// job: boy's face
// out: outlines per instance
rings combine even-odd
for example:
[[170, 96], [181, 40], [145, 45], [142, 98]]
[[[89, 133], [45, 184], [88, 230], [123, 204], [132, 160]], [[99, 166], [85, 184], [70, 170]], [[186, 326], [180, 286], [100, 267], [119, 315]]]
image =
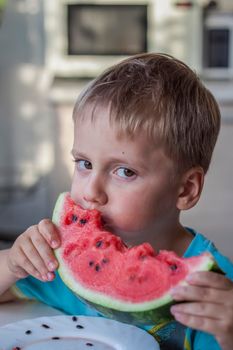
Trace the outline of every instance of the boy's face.
[[75, 162], [75, 167], [71, 191], [72, 198], [85, 209], [97, 209], [101, 211], [107, 229], [118, 235], [128, 243], [148, 241], [157, 232], [164, 234], [174, 226], [177, 222], [179, 214], [176, 205], [178, 190], [178, 184], [172, 181], [174, 169], [172, 161], [166, 156], [161, 148], [157, 148], [148, 141], [144, 131], [133, 140], [126, 136], [119, 138], [116, 127], [110, 126], [108, 109], [99, 108], [93, 122], [86, 109], [84, 120], [75, 122], [74, 131], [74, 137], [73, 154]]

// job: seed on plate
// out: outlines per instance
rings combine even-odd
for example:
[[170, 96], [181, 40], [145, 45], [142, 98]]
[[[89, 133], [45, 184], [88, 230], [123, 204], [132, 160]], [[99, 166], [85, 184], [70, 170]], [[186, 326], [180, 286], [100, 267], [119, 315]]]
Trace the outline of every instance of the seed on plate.
[[93, 344], [91, 343], [86, 343], [87, 346], [93, 346]]
[[26, 332], [25, 330], [25, 334], [29, 335], [30, 334], [33, 332], [31, 330], [27, 330]]
[[50, 326], [46, 324], [44, 324], [40, 325], [44, 328], [49, 329], [50, 327]]
[[85, 328], [81, 325], [79, 324], [75, 326], [77, 327], [75, 328], [81, 329]]
[[52, 340], [59, 340], [61, 338], [57, 336], [54, 337], [52, 337]]
[[73, 316], [72, 319], [75, 323], [78, 319], [76, 316]]

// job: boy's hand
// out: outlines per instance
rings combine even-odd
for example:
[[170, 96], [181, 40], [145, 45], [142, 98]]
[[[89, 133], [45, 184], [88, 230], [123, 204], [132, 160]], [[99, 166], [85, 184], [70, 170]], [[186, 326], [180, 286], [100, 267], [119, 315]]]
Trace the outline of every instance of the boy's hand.
[[52, 222], [48, 219], [43, 219], [39, 224], [30, 227], [16, 239], [8, 254], [8, 266], [11, 272], [18, 278], [23, 278], [29, 275], [31, 275], [43, 281], [51, 281], [55, 276], [53, 271], [59, 266], [52, 250], [60, 245], [60, 239], [56, 228]]
[[216, 338], [220, 345], [222, 350], [232, 350], [233, 338], [233, 283], [224, 276], [213, 272], [198, 272], [192, 274], [187, 280], [188, 286], [174, 288], [172, 295], [175, 300], [180, 301], [190, 301], [188, 302], [175, 305], [171, 307], [171, 311], [177, 321], [191, 328], [199, 330], [213, 334]]

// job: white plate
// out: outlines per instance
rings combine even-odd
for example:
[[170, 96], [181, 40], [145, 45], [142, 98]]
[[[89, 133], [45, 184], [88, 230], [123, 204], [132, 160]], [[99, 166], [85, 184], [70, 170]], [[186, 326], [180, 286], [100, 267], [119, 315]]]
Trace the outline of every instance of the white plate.
[[86, 350], [90, 349], [97, 350], [159, 350], [158, 344], [153, 337], [146, 332], [134, 326], [103, 318], [97, 317], [75, 316], [55, 316], [51, 317], [43, 317], [27, 320], [17, 322], [0, 327], [0, 350], [12, 350], [15, 346], [23, 350]]

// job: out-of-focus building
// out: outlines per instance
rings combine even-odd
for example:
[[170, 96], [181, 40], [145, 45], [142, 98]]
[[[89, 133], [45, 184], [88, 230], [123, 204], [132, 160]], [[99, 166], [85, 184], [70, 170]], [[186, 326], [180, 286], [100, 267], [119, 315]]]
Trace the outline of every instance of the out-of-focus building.
[[0, 134], [0, 237], [14, 237], [30, 225], [37, 222], [44, 217], [51, 216], [53, 206], [58, 193], [69, 189], [72, 173], [72, 163], [70, 153], [72, 142], [72, 110], [76, 97], [84, 86], [106, 67], [132, 54], [147, 51], [165, 52], [183, 60], [197, 72], [219, 101], [223, 116], [223, 126], [202, 200], [198, 206], [183, 216], [184, 222], [202, 230], [219, 245], [227, 254], [232, 256], [230, 245], [227, 241], [232, 243], [230, 219], [232, 215], [233, 196], [230, 190], [233, 167], [231, 151], [232, 146], [233, 118], [233, 1], [181, 0], [48, 0], [9, 0], [0, 15], [0, 113], [1, 123]]

